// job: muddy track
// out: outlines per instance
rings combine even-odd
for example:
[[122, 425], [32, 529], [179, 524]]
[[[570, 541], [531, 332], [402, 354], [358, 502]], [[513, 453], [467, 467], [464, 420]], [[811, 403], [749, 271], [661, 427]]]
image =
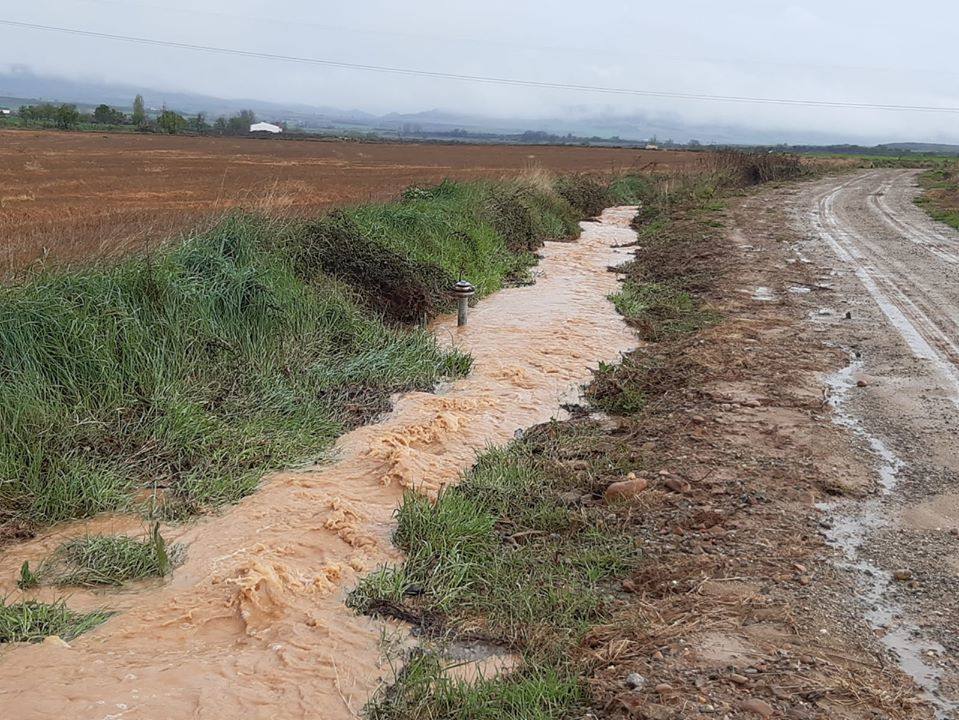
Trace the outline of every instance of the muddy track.
[[934, 222], [913, 204], [917, 193], [913, 172], [880, 171], [856, 176], [838, 184], [830, 181], [812, 186], [799, 203], [814, 206], [806, 222], [833, 250], [840, 261], [855, 274], [883, 312], [888, 322], [901, 334], [915, 356], [933, 363], [946, 381], [959, 391], [959, 376], [956, 369], [959, 355], [959, 235]]
[[918, 194], [915, 171], [883, 170], [824, 180], [805, 187], [789, 202], [794, 228], [806, 236], [794, 245], [802, 262], [818, 266], [820, 282], [832, 292], [831, 307], [809, 309], [812, 326], [850, 354], [850, 366], [828, 380], [839, 423], [851, 431], [881, 477], [881, 490], [866, 501], [830, 504], [827, 536], [843, 550], [846, 568], [857, 574], [862, 609], [877, 635], [919, 686], [939, 718], [959, 718], [959, 612], [955, 600], [959, 591], [959, 424], [959, 233], [927, 216], [914, 202]]

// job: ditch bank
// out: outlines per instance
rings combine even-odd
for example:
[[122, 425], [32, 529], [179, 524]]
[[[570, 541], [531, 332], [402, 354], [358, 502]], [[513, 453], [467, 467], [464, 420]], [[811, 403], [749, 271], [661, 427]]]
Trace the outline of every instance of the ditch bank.
[[[738, 184], [718, 188], [713, 178], [700, 178], [652, 200], [637, 220], [639, 245], [615, 302], [646, 342], [619, 363], [600, 368], [573, 418], [533, 428], [504, 447], [491, 450], [434, 504], [408, 496], [399, 512], [396, 542], [407, 554], [403, 561], [367, 577], [350, 599], [358, 609], [414, 621], [430, 642], [406, 656], [393, 684], [379, 691], [366, 711], [373, 720], [498, 717], [674, 719], [678, 718], [917, 719], [933, 716], [921, 690], [900, 668], [863, 616], [854, 576], [835, 564], [818, 504], [835, 497], [860, 498], [875, 487], [870, 460], [835, 419], [823, 383], [847, 358], [808, 322], [809, 308], [834, 296], [832, 286], [808, 260], [795, 254], [785, 209], [798, 188], [790, 184], [736, 197]], [[465, 681], [455, 672], [463, 657], [461, 644], [480, 641], [507, 657], [508, 671]]]
[[[334, 463], [275, 474], [257, 492], [216, 516], [163, 528], [164, 536], [185, 548], [185, 559], [165, 585], [149, 582], [112, 592], [77, 590], [69, 597], [72, 610], [86, 611], [108, 605], [119, 615], [69, 644], [56, 640], [6, 647], [0, 656], [0, 696], [6, 709], [24, 720], [60, 715], [85, 719], [131, 715], [140, 718], [203, 717], [354, 716], [387, 675], [379, 642], [384, 625], [347, 610], [344, 593], [379, 564], [400, 559], [390, 540], [394, 510], [410, 488], [433, 497], [474, 463], [477, 452], [510, 439], [517, 431], [561, 414], [560, 404], [575, 401], [592, 365], [613, 361], [636, 340], [606, 297], [618, 289], [617, 277], [606, 268], [622, 263], [626, 251], [616, 248], [636, 240], [629, 226], [636, 208], [606, 210], [600, 222], [587, 222], [577, 243], [547, 243], [535, 272], [536, 285], [505, 290], [481, 301], [462, 330], [446, 315], [430, 328], [439, 341], [472, 354], [472, 373], [431, 393], [409, 392], [397, 397], [392, 411], [383, 420], [342, 435], [333, 448]], [[4, 559], [2, 592], [12, 599], [21, 596], [13, 584], [20, 561], [41, 559], [65, 538], [82, 533], [129, 532], [137, 521], [107, 516], [68, 526], [21, 544]], [[54, 590], [40, 588], [28, 596], [42, 598]]]

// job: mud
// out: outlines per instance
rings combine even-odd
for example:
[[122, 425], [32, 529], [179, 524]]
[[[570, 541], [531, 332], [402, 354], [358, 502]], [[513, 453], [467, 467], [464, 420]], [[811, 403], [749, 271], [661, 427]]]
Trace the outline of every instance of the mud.
[[959, 267], [959, 233], [932, 220], [916, 207], [916, 172], [906, 171], [875, 171], [815, 184], [801, 192], [794, 205], [796, 224], [810, 234], [798, 250], [828, 268], [843, 314], [817, 319], [836, 344], [850, 350], [854, 361], [845, 373], [862, 379], [839, 394], [838, 420], [865, 441], [881, 480], [881, 493], [862, 503], [838, 503], [827, 510], [836, 517], [827, 536], [841, 548], [848, 565], [859, 573], [862, 602], [871, 625], [942, 718], [959, 717], [959, 644], [959, 616], [954, 600], [959, 581], [949, 559], [955, 557], [959, 543], [948, 531], [959, 521], [949, 491], [955, 491], [959, 456], [955, 433], [959, 423]]
[[[407, 489], [433, 495], [457, 478], [486, 446], [509, 441], [517, 430], [561, 415], [560, 404], [575, 397], [591, 368], [633, 346], [636, 340], [606, 298], [617, 286], [617, 276], [606, 269], [626, 259], [628, 250], [615, 249], [636, 239], [628, 226], [636, 208], [619, 208], [604, 212], [601, 222], [586, 222], [580, 242], [547, 244], [533, 286], [504, 291], [478, 304], [465, 328], [456, 329], [455, 318], [445, 317], [433, 326], [437, 335], [470, 350], [476, 359], [472, 375], [434, 393], [409, 393], [396, 399], [394, 409], [385, 419], [340, 438], [331, 463], [273, 475], [256, 494], [217, 516], [185, 526], [163, 528], [167, 540], [187, 545], [186, 561], [166, 584], [148, 583], [113, 592], [78, 591], [68, 598], [73, 608], [109, 607], [120, 612], [103, 626], [67, 645], [19, 645], [0, 649], [0, 703], [6, 716], [27, 720], [54, 717], [102, 720], [106, 718], [345, 718], [355, 716], [378, 685], [391, 677], [380, 646], [385, 626], [353, 614], [344, 605], [345, 595], [363, 573], [398, 557], [390, 541], [394, 511]], [[13, 584], [23, 560], [37, 561], [66, 537], [85, 532], [133, 531], [140, 526], [136, 519], [108, 517], [61, 527], [28, 543], [9, 548], [0, 564], [0, 592], [13, 602], [23, 597]], [[28, 596], [48, 598], [49, 588]]]

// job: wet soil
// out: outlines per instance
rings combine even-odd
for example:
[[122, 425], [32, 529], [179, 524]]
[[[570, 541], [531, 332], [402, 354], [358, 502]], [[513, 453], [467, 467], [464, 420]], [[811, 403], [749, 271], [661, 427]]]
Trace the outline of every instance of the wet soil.
[[959, 587], [959, 440], [959, 351], [959, 232], [932, 220], [914, 204], [918, 193], [915, 171], [878, 171], [815, 184], [801, 191], [793, 205], [796, 225], [810, 233], [794, 247], [828, 275], [833, 288], [835, 314], [814, 313], [812, 321], [829, 340], [850, 353], [845, 385], [836, 396], [839, 416], [868, 448], [882, 479], [880, 490], [865, 503], [841, 503], [826, 509], [834, 517], [830, 538], [841, 546], [848, 562], [859, 571], [867, 615], [885, 645], [899, 658], [904, 669], [923, 687], [923, 695], [941, 718], [959, 717], [959, 606], [955, 601]]
[[[959, 718], [957, 581], [959, 548], [956, 354], [959, 287], [956, 280], [959, 234], [929, 219], [914, 205], [916, 172], [875, 170], [763, 190], [740, 199], [728, 212], [726, 246], [716, 263], [722, 270], [712, 298], [726, 319], [700, 337], [700, 362], [706, 366], [702, 388], [671, 407], [669, 416], [686, 418], [658, 440], [662, 466], [690, 483], [684, 503], [649, 503], [648, 553], [661, 570], [636, 577], [628, 585], [643, 601], [626, 616], [645, 623], [642, 635], [618, 626], [599, 636], [599, 647], [610, 654], [609, 670], [593, 679], [607, 711], [634, 717]], [[646, 692], [624, 690], [622, 677], [630, 669], [646, 678]], [[635, 651], [613, 653], [619, 641]]]

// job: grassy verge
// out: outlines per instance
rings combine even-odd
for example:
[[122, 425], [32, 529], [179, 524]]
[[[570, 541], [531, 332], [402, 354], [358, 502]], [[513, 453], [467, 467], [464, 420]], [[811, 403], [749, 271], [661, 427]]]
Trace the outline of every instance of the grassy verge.
[[535, 260], [533, 251], [546, 240], [576, 237], [579, 217], [595, 208], [570, 203], [594, 203], [598, 182], [585, 176], [563, 181], [556, 189], [549, 178], [533, 175], [512, 182], [443, 183], [433, 188], [409, 188], [397, 202], [345, 208], [310, 222], [279, 221], [259, 216], [236, 215], [154, 257], [125, 260], [114, 266], [39, 273], [16, 285], [0, 288], [0, 521], [0, 534], [109, 510], [144, 510], [169, 517], [204, 511], [249, 494], [265, 471], [318, 455], [340, 434], [386, 408], [391, 392], [431, 387], [440, 379], [467, 373], [471, 358], [456, 350], [444, 350], [417, 324], [451, 307], [448, 289], [457, 277], [468, 277], [483, 296], [520, 277]]
[[478, 638], [523, 656], [519, 670], [469, 683], [446, 675], [443, 649], [416, 652], [391, 686], [371, 701], [367, 713], [378, 720], [411, 720], [415, 718], [561, 718], [582, 716], [594, 701], [590, 681], [596, 660], [590, 649], [595, 631], [610, 623], [627, 601], [623, 583], [629, 576], [649, 572], [638, 530], [644, 523], [646, 498], [665, 492], [658, 487], [644, 494], [657, 468], [643, 450], [644, 442], [655, 442], [674, 399], [696, 384], [701, 371], [689, 350], [699, 331], [717, 319], [706, 303], [717, 278], [716, 214], [725, 193], [763, 180], [793, 178], [802, 173], [791, 159], [779, 168], [767, 158], [741, 157], [738, 165], [732, 156], [722, 158], [712, 172], [693, 178], [655, 178], [632, 182], [629, 192], [639, 193], [644, 207], [636, 222], [642, 239], [636, 260], [625, 267], [626, 283], [612, 300], [654, 345], [630, 354], [620, 364], [601, 367], [586, 392], [591, 409], [604, 411], [611, 417], [595, 420], [585, 412], [568, 421], [537, 426], [509, 446], [487, 452], [457, 486], [447, 489], [434, 504], [413, 494], [406, 495], [394, 540], [408, 555], [403, 565], [384, 568], [365, 579], [351, 596], [351, 605], [359, 611], [415, 621], [428, 634], [447, 640]]
[[917, 203], [929, 213], [934, 219], [959, 229], [959, 161], [941, 161], [938, 166], [923, 173], [920, 177], [920, 186], [923, 192]]

